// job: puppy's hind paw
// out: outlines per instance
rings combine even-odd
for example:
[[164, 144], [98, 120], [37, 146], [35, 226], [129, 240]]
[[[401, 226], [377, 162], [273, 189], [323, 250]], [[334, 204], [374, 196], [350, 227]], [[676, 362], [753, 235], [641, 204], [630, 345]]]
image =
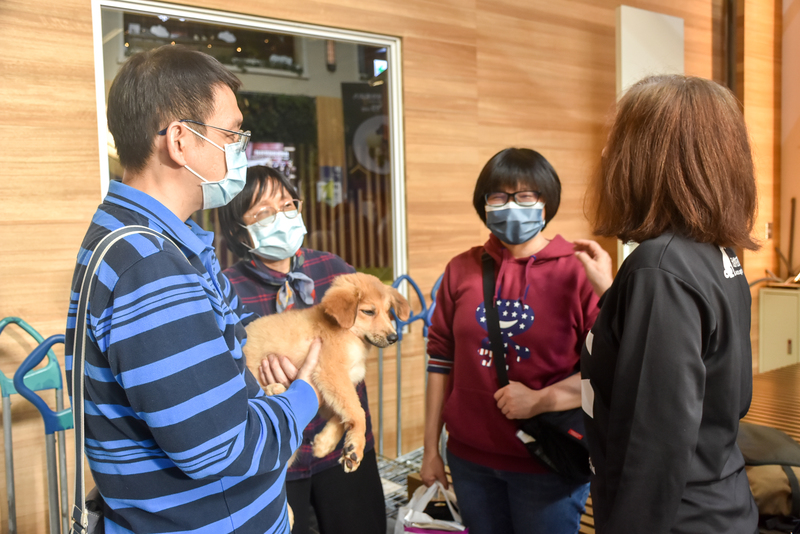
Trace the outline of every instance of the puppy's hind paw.
[[361, 461], [363, 458], [363, 447], [361, 456], [355, 450], [356, 446], [353, 444], [345, 444], [339, 462], [343, 467], [346, 473], [350, 473], [356, 471], [360, 465]]
[[282, 384], [278, 383], [274, 383], [264, 386], [263, 388], [266, 394], [266, 395], [270, 396], [280, 394], [286, 391], [286, 388]]

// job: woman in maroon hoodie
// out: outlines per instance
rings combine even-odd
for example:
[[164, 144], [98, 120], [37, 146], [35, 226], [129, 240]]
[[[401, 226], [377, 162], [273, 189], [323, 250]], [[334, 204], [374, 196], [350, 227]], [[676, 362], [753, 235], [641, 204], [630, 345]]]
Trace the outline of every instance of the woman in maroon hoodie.
[[[474, 208], [492, 233], [488, 241], [453, 258], [446, 268], [430, 330], [425, 442], [421, 477], [427, 486], [438, 480], [447, 485], [438, 440], [444, 422], [448, 429], [447, 458], [463, 518], [472, 534], [519, 534], [523, 533], [576, 534], [589, 485], [563, 478], [530, 456], [524, 444], [516, 436], [519, 420], [545, 412], [566, 410], [580, 406], [580, 377], [577, 373], [582, 344], [598, 313], [597, 300], [580, 262], [574, 256], [573, 245], [558, 235], [548, 240], [540, 232], [556, 214], [560, 203], [561, 184], [555, 171], [545, 158], [531, 149], [507, 148], [491, 158], [479, 175], [473, 197]], [[495, 260], [495, 294], [506, 355], [510, 384], [500, 390], [490, 348], [483, 304], [481, 257], [485, 250]]]

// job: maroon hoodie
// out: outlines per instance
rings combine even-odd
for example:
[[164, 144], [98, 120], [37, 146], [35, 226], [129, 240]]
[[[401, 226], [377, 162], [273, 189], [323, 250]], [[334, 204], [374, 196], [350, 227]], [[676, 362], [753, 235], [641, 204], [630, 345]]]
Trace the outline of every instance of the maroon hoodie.
[[493, 396], [498, 388], [496, 372], [492, 361], [483, 305], [481, 257], [485, 249], [498, 265], [495, 292], [506, 351], [509, 380], [517, 381], [537, 390], [562, 380], [578, 371], [581, 347], [598, 313], [597, 299], [579, 261], [574, 255], [572, 245], [557, 234], [541, 251], [529, 258], [515, 259], [493, 234], [483, 247], [475, 247], [451, 260], [446, 269], [438, 295], [429, 336], [430, 372], [451, 373], [451, 378], [444, 402], [443, 417], [449, 434], [448, 448], [459, 457], [490, 468], [529, 473], [546, 472], [546, 468], [530, 456], [525, 447], [516, 437], [517, 422], [506, 418], [497, 407]]

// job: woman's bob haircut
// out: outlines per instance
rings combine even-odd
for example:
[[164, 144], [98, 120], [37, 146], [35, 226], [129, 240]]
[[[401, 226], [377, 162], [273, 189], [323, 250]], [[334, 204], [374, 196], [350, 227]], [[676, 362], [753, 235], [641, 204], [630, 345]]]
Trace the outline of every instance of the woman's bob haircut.
[[624, 242], [641, 242], [658, 236], [667, 231], [679, 233], [702, 243], [756, 250], [760, 246], [751, 236], [754, 223], [757, 197], [753, 163], [747, 130], [735, 97], [728, 89], [707, 79], [678, 75], [664, 75], [645, 78], [630, 88], [618, 103], [617, 111], [600, 164], [589, 185], [585, 207], [597, 235], [618, 237]]
[[246, 183], [242, 191], [226, 205], [218, 209], [220, 224], [226, 245], [238, 258], [250, 259], [250, 236], [245, 226], [244, 214], [259, 201], [266, 192], [271, 195], [280, 194], [282, 188], [294, 199], [299, 199], [299, 195], [287, 177], [281, 172], [271, 167], [265, 166], [255, 166], [247, 168]]
[[485, 201], [485, 194], [504, 191], [502, 189], [533, 191], [539, 192], [545, 205], [545, 224], [549, 223], [556, 214], [560, 205], [561, 184], [557, 174], [551, 164], [539, 153], [533, 150], [525, 148], [507, 148], [494, 155], [486, 164], [479, 175], [473, 194], [473, 205], [481, 220], [486, 224]]

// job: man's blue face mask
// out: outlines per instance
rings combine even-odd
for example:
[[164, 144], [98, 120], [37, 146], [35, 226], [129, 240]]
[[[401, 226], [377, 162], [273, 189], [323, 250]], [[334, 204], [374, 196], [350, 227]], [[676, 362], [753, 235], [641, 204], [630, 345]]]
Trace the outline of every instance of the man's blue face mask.
[[494, 235], [504, 243], [518, 245], [526, 242], [533, 238], [541, 231], [545, 224], [544, 215], [544, 202], [538, 202], [531, 206], [521, 206], [512, 200], [501, 206], [485, 205], [487, 226]]
[[210, 182], [187, 165], [184, 167], [202, 181], [203, 199], [203, 209], [211, 209], [226, 205], [243, 190], [246, 182], [247, 160], [245, 153], [241, 149], [241, 142], [225, 144], [223, 148], [187, 125], [186, 127], [191, 131], [225, 153], [227, 172], [223, 179], [217, 182]]

